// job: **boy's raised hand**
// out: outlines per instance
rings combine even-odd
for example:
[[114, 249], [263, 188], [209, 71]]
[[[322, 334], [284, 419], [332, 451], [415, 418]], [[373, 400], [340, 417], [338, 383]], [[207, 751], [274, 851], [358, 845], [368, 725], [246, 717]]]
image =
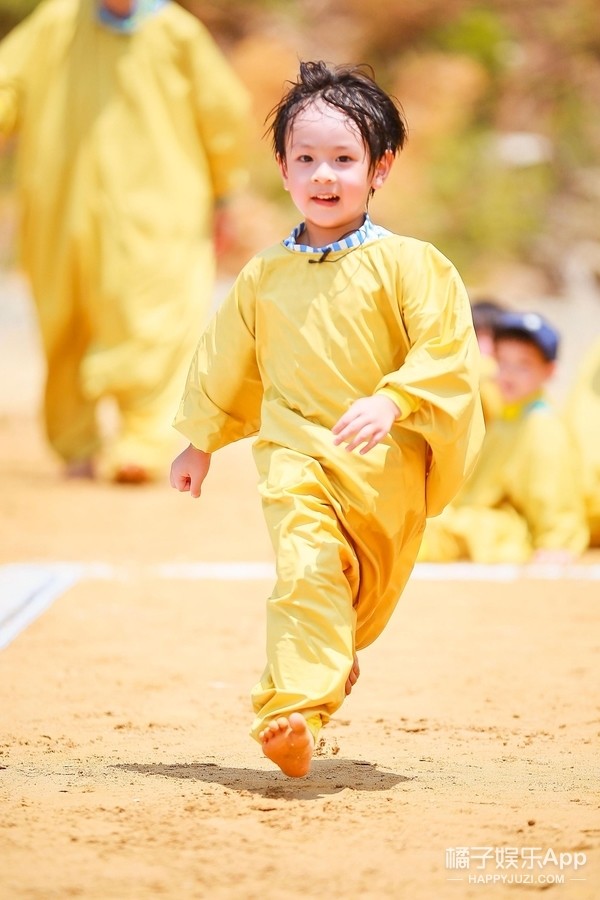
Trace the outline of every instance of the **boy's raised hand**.
[[170, 475], [170, 485], [181, 492], [189, 491], [192, 498], [198, 498], [201, 493], [201, 486], [209, 470], [211, 459], [211, 454], [197, 449], [191, 443], [172, 463]]
[[369, 397], [361, 398], [353, 403], [348, 410], [333, 427], [332, 431], [335, 436], [334, 443], [338, 445], [346, 442], [346, 448], [349, 452], [364, 443], [359, 452], [362, 456], [368, 452], [388, 434], [395, 420], [400, 413], [399, 409], [391, 399], [384, 395], [374, 395]]

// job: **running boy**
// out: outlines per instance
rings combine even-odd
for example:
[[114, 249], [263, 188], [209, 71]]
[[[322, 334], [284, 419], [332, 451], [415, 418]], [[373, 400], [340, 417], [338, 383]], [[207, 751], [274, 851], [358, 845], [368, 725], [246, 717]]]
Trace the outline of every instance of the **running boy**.
[[453, 265], [431, 245], [394, 234], [372, 223], [367, 213], [369, 197], [386, 182], [395, 156], [406, 140], [406, 124], [395, 102], [359, 67], [328, 68], [323, 62], [304, 62], [299, 77], [270, 115], [274, 150], [284, 183], [305, 220], [281, 243], [258, 254], [245, 267], [198, 345], [175, 425], [193, 443], [172, 463], [171, 486], [198, 498], [214, 450], [245, 436], [256, 435], [254, 449], [265, 516], [275, 551], [278, 578], [267, 609], [267, 668], [251, 694], [256, 715], [252, 730], [264, 753], [290, 777], [308, 774], [318, 730], [340, 706], [359, 673], [354, 653], [377, 638], [391, 615], [415, 562], [427, 514], [437, 515], [464, 482], [479, 449], [483, 430], [478, 393], [478, 352], [466, 291]]

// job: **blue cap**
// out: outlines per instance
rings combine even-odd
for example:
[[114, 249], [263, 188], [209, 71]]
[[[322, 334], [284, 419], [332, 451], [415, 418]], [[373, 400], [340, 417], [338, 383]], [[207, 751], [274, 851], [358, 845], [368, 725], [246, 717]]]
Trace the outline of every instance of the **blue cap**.
[[551, 324], [536, 312], [505, 312], [500, 315], [494, 325], [494, 338], [511, 337], [521, 338], [536, 345], [548, 362], [556, 360], [558, 354], [559, 338], [558, 333]]

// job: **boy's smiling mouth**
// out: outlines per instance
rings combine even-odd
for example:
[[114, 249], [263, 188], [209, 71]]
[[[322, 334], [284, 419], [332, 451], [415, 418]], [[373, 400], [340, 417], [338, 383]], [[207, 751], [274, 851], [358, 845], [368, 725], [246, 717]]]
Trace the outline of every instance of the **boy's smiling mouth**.
[[313, 196], [313, 200], [320, 203], [324, 203], [328, 205], [336, 202], [339, 200], [339, 196], [334, 194], [321, 194]]

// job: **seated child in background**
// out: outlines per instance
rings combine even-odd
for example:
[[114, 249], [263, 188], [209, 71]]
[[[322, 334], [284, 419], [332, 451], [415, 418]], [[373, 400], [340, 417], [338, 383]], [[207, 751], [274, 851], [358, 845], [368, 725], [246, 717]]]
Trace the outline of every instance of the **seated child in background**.
[[594, 547], [600, 547], [600, 338], [598, 338], [585, 355], [567, 402], [566, 416], [578, 449], [581, 461], [584, 496], [590, 535], [590, 544]]
[[493, 420], [502, 410], [502, 399], [496, 379], [497, 371], [497, 364], [494, 351], [494, 326], [505, 309], [498, 301], [490, 299], [481, 299], [472, 301], [471, 306], [474, 327], [481, 355], [480, 391], [483, 411], [486, 424]]
[[494, 327], [495, 354], [498, 366], [497, 383], [503, 399], [502, 413], [489, 426], [475, 470], [453, 503], [436, 519], [429, 520], [419, 557], [420, 561], [443, 561], [467, 559], [482, 563], [541, 561], [568, 562], [586, 550], [589, 537], [585, 517], [579, 458], [566, 426], [545, 397], [544, 390], [554, 371], [559, 341], [557, 331], [538, 314], [506, 312], [502, 315]]
[[[490, 299], [479, 299], [471, 301], [471, 308], [474, 327], [480, 351], [483, 357], [487, 359], [495, 359], [494, 334], [494, 330], [498, 321], [506, 310], [504, 306], [497, 301]], [[497, 368], [494, 364], [494, 370]]]

